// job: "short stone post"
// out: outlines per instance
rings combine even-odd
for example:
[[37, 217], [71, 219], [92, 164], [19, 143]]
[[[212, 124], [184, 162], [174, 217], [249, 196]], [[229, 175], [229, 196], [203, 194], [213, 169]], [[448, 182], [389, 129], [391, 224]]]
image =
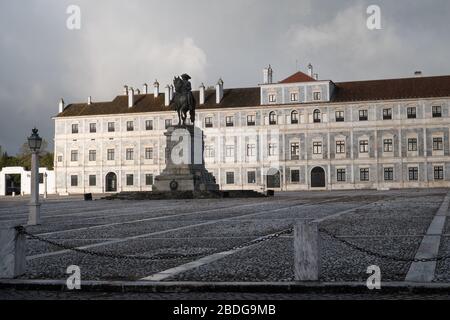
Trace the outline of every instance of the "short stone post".
[[20, 233], [16, 228], [11, 226], [7, 227], [2, 226], [0, 229], [0, 279], [13, 279], [26, 273], [26, 239], [25, 235]]
[[305, 221], [299, 221], [294, 227], [294, 261], [295, 281], [318, 281], [320, 273], [320, 240], [318, 227], [318, 223]]

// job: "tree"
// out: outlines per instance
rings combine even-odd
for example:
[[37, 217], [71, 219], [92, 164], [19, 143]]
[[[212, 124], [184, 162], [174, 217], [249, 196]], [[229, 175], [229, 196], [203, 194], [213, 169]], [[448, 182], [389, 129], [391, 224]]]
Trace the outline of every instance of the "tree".
[[[47, 150], [48, 146], [47, 141], [43, 138], [41, 148], [39, 153], [40, 157], [40, 166], [45, 167], [50, 170], [53, 170], [53, 154]], [[17, 158], [21, 166], [29, 170], [31, 169], [31, 156], [32, 154], [27, 142], [21, 146]]]

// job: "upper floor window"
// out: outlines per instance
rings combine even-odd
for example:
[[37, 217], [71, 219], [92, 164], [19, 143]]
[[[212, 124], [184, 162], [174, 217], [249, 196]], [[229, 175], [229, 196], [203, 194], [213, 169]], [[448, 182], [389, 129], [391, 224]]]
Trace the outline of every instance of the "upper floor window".
[[247, 126], [255, 126], [256, 118], [256, 116], [254, 115], [247, 115]]
[[90, 133], [96, 133], [97, 129], [96, 131], [96, 123], [90, 123]]
[[320, 123], [321, 121], [321, 114], [320, 110], [316, 109], [315, 111], [314, 109], [313, 115], [313, 119], [314, 123]]
[[133, 160], [133, 154], [134, 152], [132, 148], [127, 148], [126, 151], [126, 160]]
[[256, 145], [254, 144], [247, 144], [247, 155], [248, 157], [252, 157], [256, 155]]
[[115, 154], [115, 150], [113, 149], [108, 149], [107, 152], [107, 160], [109, 161], [113, 161], [114, 159]]
[[149, 131], [153, 130], [153, 120], [146, 120], [145, 125], [147, 131]]
[[71, 153], [71, 161], [74, 162], [78, 161], [78, 151], [76, 150], [72, 150]]
[[313, 154], [322, 154], [322, 142], [313, 142]]
[[417, 138], [411, 138], [409, 139], [408, 140], [408, 151], [416, 151], [418, 150], [417, 145]]
[[145, 148], [145, 159], [149, 160], [152, 159], [153, 159], [153, 148], [149, 147], [151, 148]]
[[359, 121], [368, 121], [368, 110], [359, 110]]
[[115, 123], [113, 122], [108, 122], [108, 132], [115, 132]]
[[212, 117], [206, 117], [205, 120], [205, 128], [212, 128], [213, 126], [213, 122]]
[[318, 92], [313, 92], [313, 100], [316, 101], [320, 101], [322, 99], [321, 96], [321, 92], [317, 91]]
[[369, 144], [368, 140], [361, 140], [359, 143], [360, 149], [360, 153], [368, 153], [369, 151]]
[[299, 143], [297, 142], [293, 142], [295, 143], [291, 143], [291, 160], [299, 160]]
[[441, 137], [435, 137], [437, 138], [433, 138], [433, 150], [436, 151], [442, 151], [443, 149], [443, 138]]
[[271, 103], [275, 103], [276, 101], [276, 94], [269, 94], [268, 97], [269, 102]]
[[392, 120], [392, 109], [390, 108], [388, 109], [383, 109], [383, 120]]
[[214, 153], [214, 147], [210, 145], [209, 145], [205, 147], [205, 158], [214, 158], [215, 154]]
[[433, 118], [438, 118], [442, 117], [442, 107], [440, 106], [433, 106], [432, 109], [432, 114]]
[[269, 156], [273, 156], [277, 155], [277, 144], [273, 143], [270, 143], [269, 146]]
[[227, 145], [226, 148], [226, 157], [234, 157], [235, 151], [235, 146], [233, 145]]
[[298, 94], [297, 92], [294, 92], [290, 93], [290, 100], [291, 102], [295, 102], [298, 101]]
[[72, 134], [77, 134], [79, 132], [78, 128], [78, 124], [72, 124]]
[[277, 123], [277, 116], [275, 112], [271, 112], [269, 115], [269, 124], [272, 125], [276, 125]]
[[393, 140], [391, 139], [385, 139], [383, 142], [384, 148], [384, 152], [392, 152], [393, 150]]
[[407, 110], [407, 118], [410, 119], [416, 119], [416, 107], [408, 107]]
[[344, 111], [336, 111], [335, 116], [336, 114], [336, 122], [344, 122], [345, 120], [344, 115]]
[[96, 161], [96, 150], [89, 150], [89, 161], [92, 162]]
[[134, 122], [132, 121], [127, 121], [126, 126], [127, 124], [127, 131], [134, 131]]
[[291, 112], [291, 124], [298, 124], [299, 122], [298, 112], [294, 110], [294, 111]]
[[172, 119], [166, 119], [165, 122], [165, 128], [167, 129], [172, 126]]
[[344, 154], [345, 152], [345, 141], [336, 141], [336, 153], [339, 154]]
[[232, 116], [226, 116], [226, 127], [233, 127], [234, 125], [234, 117]]

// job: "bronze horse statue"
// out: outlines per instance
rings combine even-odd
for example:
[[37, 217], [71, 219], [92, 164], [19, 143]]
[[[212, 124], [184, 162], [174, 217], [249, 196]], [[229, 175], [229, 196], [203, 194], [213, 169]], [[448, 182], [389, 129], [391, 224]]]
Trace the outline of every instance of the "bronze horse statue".
[[179, 121], [178, 126], [186, 126], [187, 113], [189, 112], [191, 123], [194, 124], [195, 120], [195, 108], [196, 102], [191, 90], [191, 85], [189, 81], [190, 77], [186, 74], [184, 74], [180, 77], [175, 77], [173, 83], [175, 88], [175, 92], [170, 104], [172, 108], [176, 110], [178, 114]]

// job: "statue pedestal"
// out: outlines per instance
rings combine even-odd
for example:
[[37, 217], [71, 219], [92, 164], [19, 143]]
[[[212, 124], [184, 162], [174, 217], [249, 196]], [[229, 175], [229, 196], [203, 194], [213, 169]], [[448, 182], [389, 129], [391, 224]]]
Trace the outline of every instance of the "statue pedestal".
[[166, 167], [161, 174], [154, 179], [153, 191], [160, 192], [179, 192], [186, 191], [199, 192], [218, 191], [219, 187], [213, 175], [206, 170], [204, 163], [204, 140], [203, 131], [198, 127], [186, 125], [181, 127], [169, 127], [165, 134], [167, 143], [166, 150]]

